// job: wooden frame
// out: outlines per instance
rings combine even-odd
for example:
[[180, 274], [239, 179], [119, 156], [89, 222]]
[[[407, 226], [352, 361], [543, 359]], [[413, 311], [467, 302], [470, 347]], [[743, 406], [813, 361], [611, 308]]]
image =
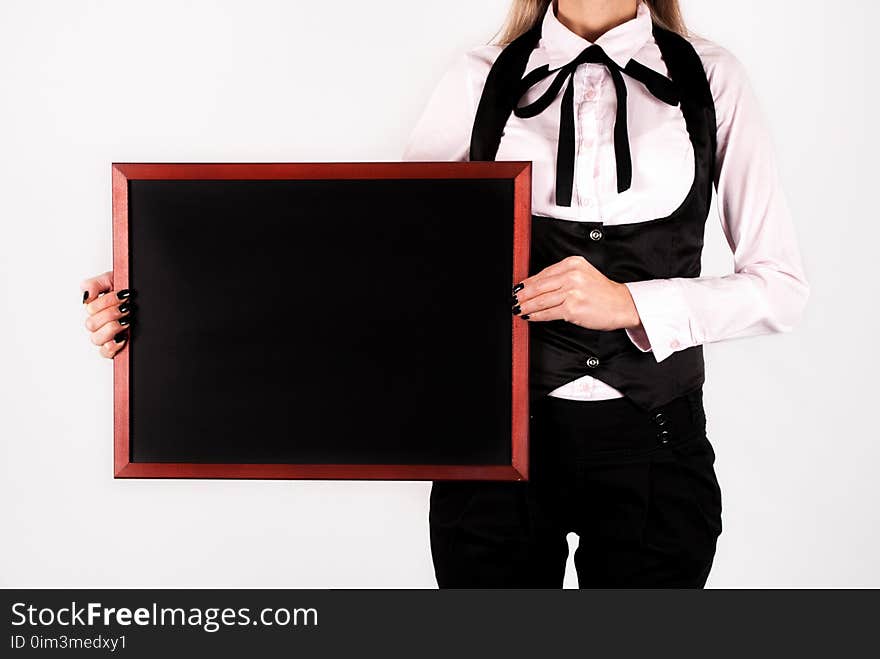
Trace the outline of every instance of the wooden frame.
[[[531, 162], [402, 162], [302, 163], [112, 163], [113, 267], [115, 289], [129, 287], [129, 187], [130, 180], [210, 179], [215, 180], [253, 179], [439, 179], [458, 178], [509, 179], [514, 182], [514, 233], [513, 276], [515, 282], [528, 277], [531, 212]], [[167, 463], [131, 462], [130, 456], [129, 411], [129, 349], [122, 349], [114, 359], [114, 477], [119, 478], [222, 478], [245, 479], [343, 479], [440, 480], [445, 479], [524, 480], [528, 479], [528, 324], [512, 316], [512, 463], [508, 465], [245, 464]]]

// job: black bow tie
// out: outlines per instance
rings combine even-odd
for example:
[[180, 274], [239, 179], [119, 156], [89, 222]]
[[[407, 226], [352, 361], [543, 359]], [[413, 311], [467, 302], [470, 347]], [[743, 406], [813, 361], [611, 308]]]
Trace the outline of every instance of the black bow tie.
[[[523, 118], [533, 117], [545, 110], [557, 96], [562, 85], [573, 76], [576, 69], [581, 63], [600, 63], [606, 66], [613, 80], [617, 98], [617, 109], [614, 130], [614, 139], [618, 192], [623, 192], [631, 186], [632, 166], [627, 127], [627, 92], [622, 73], [642, 82], [651, 93], [660, 100], [670, 105], [678, 105], [679, 99], [675, 84], [669, 79], [631, 59], [624, 68], [619, 67], [604, 51], [599, 45], [593, 44], [580, 53], [577, 58], [558, 69], [558, 74], [544, 94], [531, 104], [514, 109], [514, 115]], [[560, 206], [570, 206], [573, 186], [575, 146], [573, 81], [569, 81], [561, 103], [560, 125], [557, 158], [556, 204]], [[545, 64], [528, 73], [520, 82], [517, 99], [521, 98], [533, 85], [550, 75], [549, 65]]]

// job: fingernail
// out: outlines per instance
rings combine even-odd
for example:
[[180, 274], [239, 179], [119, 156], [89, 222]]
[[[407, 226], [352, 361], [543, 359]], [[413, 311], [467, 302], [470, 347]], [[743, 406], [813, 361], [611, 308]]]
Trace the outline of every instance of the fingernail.
[[129, 317], [123, 317], [117, 320], [121, 326], [128, 326], [131, 322], [131, 318]]
[[517, 305], [513, 307], [512, 312], [515, 316], [516, 315], [520, 314], [521, 310], [520, 306], [518, 305]]
[[128, 303], [123, 303], [119, 305], [119, 312], [122, 313], [127, 313], [130, 309], [130, 307]]
[[524, 320], [528, 320], [530, 318], [529, 314], [526, 314], [521, 316], [521, 318]]
[[89, 296], [89, 292], [88, 290], [84, 290], [83, 293], [82, 302], [85, 303]]
[[513, 292], [514, 294], [523, 289], [525, 285], [521, 282], [520, 282], [513, 288]]
[[125, 330], [121, 332], [117, 333], [114, 338], [114, 339], [116, 343], [120, 343], [124, 341], [126, 337], [126, 335]]
[[126, 288], [127, 289], [121, 289], [121, 290], [117, 292], [117, 297], [120, 299], [125, 299], [129, 297], [130, 297], [130, 290]]
[[515, 295], [513, 295], [511, 299], [511, 305], [517, 305], [519, 304], [518, 297]]

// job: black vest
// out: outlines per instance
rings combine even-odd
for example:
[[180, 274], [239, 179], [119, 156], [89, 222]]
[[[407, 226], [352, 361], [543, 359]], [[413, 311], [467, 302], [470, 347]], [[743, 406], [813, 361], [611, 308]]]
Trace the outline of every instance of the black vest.
[[[623, 283], [658, 278], [699, 277], [705, 224], [709, 212], [714, 175], [716, 144], [715, 108], [705, 71], [698, 55], [687, 39], [654, 23], [653, 33], [679, 97], [682, 111], [695, 155], [695, 176], [690, 191], [677, 209], [666, 217], [620, 225], [565, 220], [532, 214], [529, 275], [534, 274], [569, 255], [581, 255], [608, 278]], [[640, 407], [650, 411], [701, 387], [704, 381], [704, 365], [701, 345], [680, 350], [658, 363], [651, 352], [643, 353], [631, 342], [625, 330], [603, 331], [587, 329], [562, 320], [529, 322], [530, 390], [533, 400], [580, 376], [590, 375], [618, 389]], [[530, 56], [540, 38], [540, 20], [533, 27], [501, 50], [487, 77], [475, 117], [470, 147], [470, 160], [494, 160], [508, 119], [519, 99], [520, 83]]]

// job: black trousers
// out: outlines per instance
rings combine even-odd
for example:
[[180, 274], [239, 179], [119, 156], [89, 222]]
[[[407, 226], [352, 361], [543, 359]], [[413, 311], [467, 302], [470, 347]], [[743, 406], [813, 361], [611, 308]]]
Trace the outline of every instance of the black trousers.
[[714, 469], [715, 453], [707, 437], [701, 389], [681, 397], [649, 414], [625, 398], [597, 401], [574, 401], [546, 396], [531, 404], [530, 437], [530, 480], [525, 482], [470, 481], [435, 481], [432, 486], [429, 517], [431, 548], [438, 585], [442, 588], [469, 587], [561, 588], [568, 554], [567, 533], [574, 532], [580, 537], [574, 560], [580, 588], [617, 587], [704, 587], [711, 568], [721, 526], [721, 493]]

